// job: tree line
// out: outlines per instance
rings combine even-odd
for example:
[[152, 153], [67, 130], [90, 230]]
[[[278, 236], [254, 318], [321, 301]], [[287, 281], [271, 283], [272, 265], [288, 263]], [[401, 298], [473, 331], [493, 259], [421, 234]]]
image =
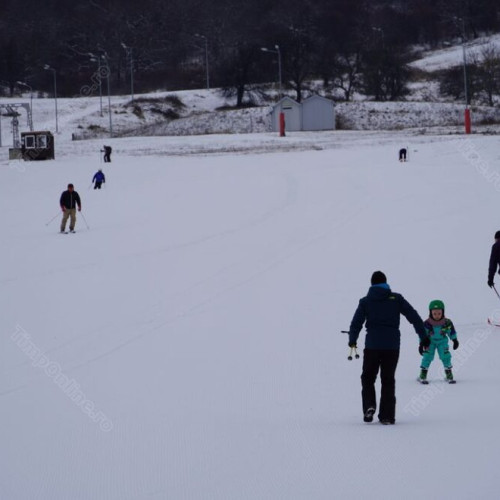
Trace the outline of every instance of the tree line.
[[[44, 94], [52, 94], [54, 71], [57, 76], [57, 91], [59, 96], [74, 96], [97, 92], [97, 82], [109, 79], [112, 94], [129, 93], [132, 72], [135, 92], [200, 88], [207, 86], [224, 88], [228, 94], [234, 94], [236, 105], [241, 106], [263, 82], [277, 81], [279, 68], [286, 91], [300, 101], [311, 79], [320, 81], [325, 91], [340, 93], [348, 101], [356, 91], [378, 100], [396, 99], [404, 95], [409, 76], [408, 61], [415, 56], [415, 47], [432, 48], [500, 31], [500, 5], [497, 0], [275, 0], [217, 0], [213, 2], [198, 0], [82, 0], [75, 2], [61, 0], [4, 0], [0, 11], [0, 86], [9, 96], [26, 89], [19, 81]], [[453, 86], [453, 75], [443, 75], [443, 92], [459, 94], [458, 86]]]

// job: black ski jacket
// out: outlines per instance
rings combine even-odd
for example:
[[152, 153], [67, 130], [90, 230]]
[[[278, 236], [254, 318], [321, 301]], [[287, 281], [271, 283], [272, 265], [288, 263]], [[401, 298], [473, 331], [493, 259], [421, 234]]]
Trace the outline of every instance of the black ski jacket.
[[72, 209], [76, 208], [76, 204], [81, 210], [81, 201], [79, 195], [76, 191], [71, 191], [67, 190], [62, 193], [60, 200], [60, 204], [61, 208], [63, 207], [67, 209]]
[[492, 246], [489, 264], [488, 279], [489, 282], [493, 281], [494, 277], [497, 267], [500, 263], [500, 238]]
[[361, 298], [351, 323], [349, 333], [349, 343], [355, 343], [366, 320], [366, 332], [365, 347], [369, 349], [392, 350], [400, 350], [400, 315], [404, 316], [413, 326], [420, 339], [424, 340], [427, 336], [423, 321], [415, 309], [400, 294], [392, 292], [389, 287], [371, 286], [366, 297]]

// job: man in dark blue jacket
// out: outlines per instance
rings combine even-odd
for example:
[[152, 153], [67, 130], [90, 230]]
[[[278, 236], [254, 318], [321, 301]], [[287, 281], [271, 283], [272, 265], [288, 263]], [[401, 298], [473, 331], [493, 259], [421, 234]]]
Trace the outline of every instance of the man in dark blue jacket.
[[414, 308], [400, 294], [392, 292], [387, 282], [386, 276], [380, 271], [375, 271], [372, 276], [370, 288], [366, 297], [362, 298], [352, 320], [349, 331], [349, 347], [356, 347], [357, 340], [364, 323], [366, 322], [366, 336], [361, 379], [362, 383], [362, 401], [364, 418], [364, 422], [372, 422], [377, 407], [376, 400], [375, 383], [379, 369], [381, 378], [381, 394], [378, 418], [382, 424], [394, 424], [396, 400], [395, 395], [395, 372], [399, 358], [400, 342], [400, 315], [405, 316], [415, 329], [420, 338], [420, 351], [425, 350], [429, 342], [422, 319]]
[[494, 286], [494, 276], [498, 266], [500, 265], [500, 231], [497, 231], [494, 236], [495, 242], [492, 247], [489, 262], [488, 281], [487, 283], [490, 288]]

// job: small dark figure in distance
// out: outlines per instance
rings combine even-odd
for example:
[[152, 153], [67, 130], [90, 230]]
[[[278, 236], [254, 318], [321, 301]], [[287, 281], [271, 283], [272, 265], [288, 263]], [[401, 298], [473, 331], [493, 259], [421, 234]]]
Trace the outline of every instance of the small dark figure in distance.
[[107, 163], [111, 162], [111, 158], [112, 148], [111, 146], [107, 146], [105, 145], [103, 150], [104, 154], [104, 156], [103, 158], [105, 163]]
[[76, 222], [76, 206], [78, 206], [78, 211], [81, 211], [81, 201], [78, 193], [74, 190], [74, 186], [70, 183], [67, 188], [67, 190], [62, 193], [60, 199], [60, 204], [63, 214], [60, 229], [60, 233], [66, 233], [65, 229], [68, 218], [70, 218], [70, 227], [69, 225], [70, 232], [74, 233], [74, 230]]
[[92, 182], [95, 182], [94, 187], [94, 189], [101, 189], [102, 184], [105, 183], [105, 176], [102, 171], [102, 169], [99, 169], [98, 172], [96, 172], [92, 180]]
[[407, 149], [405, 148], [403, 148], [399, 150], [399, 161], [402, 162], [406, 162], [407, 158]]
[[[497, 269], [500, 265], [500, 231], [497, 231], [494, 236], [495, 242], [492, 247], [491, 250], [490, 258], [489, 262], [488, 281], [487, 283], [490, 288], [494, 286], [494, 276]], [[500, 269], [499, 272], [500, 275]]]
[[375, 271], [371, 278], [371, 286], [366, 296], [360, 299], [359, 304], [352, 320], [349, 331], [349, 347], [356, 347], [359, 334], [364, 324], [366, 328], [365, 347], [363, 353], [363, 362], [361, 378], [362, 388], [362, 402], [363, 418], [365, 422], [372, 422], [377, 406], [375, 384], [379, 371], [381, 380], [381, 390], [380, 405], [378, 409], [378, 418], [381, 423], [386, 425], [395, 423], [396, 398], [395, 393], [395, 373], [398, 362], [400, 350], [400, 315], [404, 316], [413, 326], [420, 339], [420, 351], [424, 352], [430, 344], [422, 319], [414, 308], [400, 294], [392, 292], [387, 282], [385, 274], [380, 271]]

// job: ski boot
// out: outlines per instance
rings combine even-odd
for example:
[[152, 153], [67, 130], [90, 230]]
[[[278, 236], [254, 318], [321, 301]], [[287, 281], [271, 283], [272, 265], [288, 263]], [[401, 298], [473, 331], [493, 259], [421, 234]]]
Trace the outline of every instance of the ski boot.
[[424, 384], [428, 384], [427, 376], [428, 370], [424, 368], [421, 368], [421, 371], [418, 379], [420, 383]]
[[455, 384], [456, 382], [453, 377], [452, 370], [451, 368], [447, 368], [449, 369], [445, 369], [445, 371], [446, 381], [451, 384]]
[[369, 423], [373, 421], [373, 416], [376, 410], [374, 407], [371, 407], [367, 409], [367, 410], [364, 414], [364, 415], [363, 419], [365, 423]]

